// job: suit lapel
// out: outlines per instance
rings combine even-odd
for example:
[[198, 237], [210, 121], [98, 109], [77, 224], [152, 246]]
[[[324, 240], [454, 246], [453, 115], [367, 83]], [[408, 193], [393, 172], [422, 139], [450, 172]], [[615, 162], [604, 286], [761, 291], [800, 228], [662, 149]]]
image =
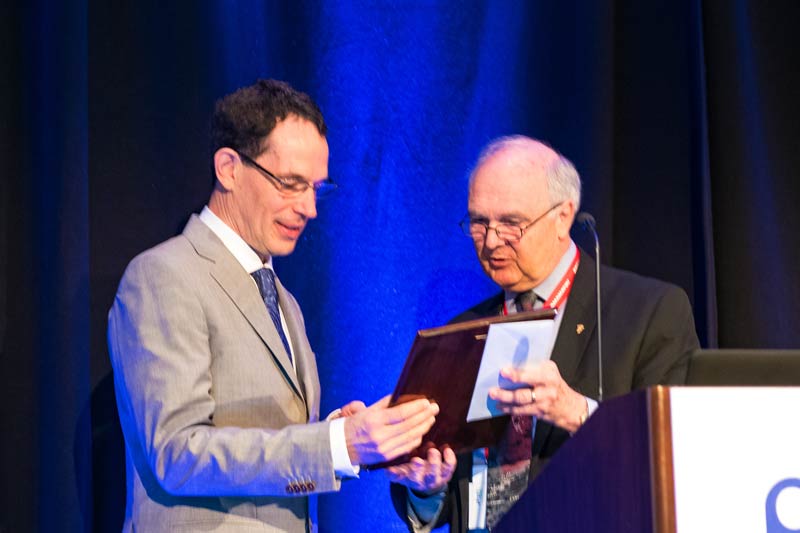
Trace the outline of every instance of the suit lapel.
[[184, 235], [191, 242], [198, 254], [212, 261], [210, 273], [264, 342], [287, 380], [302, 399], [303, 394], [288, 356], [278, 333], [267, 312], [256, 286], [250, 277], [217, 237], [196, 215], [192, 215], [184, 231]]
[[[297, 307], [292, 305], [281, 305], [292, 345], [297, 377], [299, 381], [300, 389], [306, 401], [307, 415], [311, 418], [317, 410], [315, 406], [318, 404], [317, 375], [316, 361], [306, 336], [302, 318]], [[290, 298], [280, 281], [276, 276], [276, 285], [280, 302], [289, 302]]]
[[552, 360], [556, 363], [563, 378], [567, 383], [573, 383], [576, 371], [580, 362], [584, 356], [590, 339], [596, 327], [594, 261], [587, 253], [581, 250], [581, 259], [567, 303], [564, 316], [560, 326], [552, 354]]
[[[594, 266], [596, 262], [581, 248], [581, 259], [566, 306], [550, 359], [555, 362], [563, 379], [569, 384], [573, 383], [577, 368], [586, 353], [587, 346], [596, 326]], [[536, 457], [541, 453], [554, 427], [552, 424], [539, 420], [536, 424], [532, 446], [534, 459], [531, 463], [530, 475], [534, 476], [539, 467]], [[579, 331], [578, 325], [584, 326]]]

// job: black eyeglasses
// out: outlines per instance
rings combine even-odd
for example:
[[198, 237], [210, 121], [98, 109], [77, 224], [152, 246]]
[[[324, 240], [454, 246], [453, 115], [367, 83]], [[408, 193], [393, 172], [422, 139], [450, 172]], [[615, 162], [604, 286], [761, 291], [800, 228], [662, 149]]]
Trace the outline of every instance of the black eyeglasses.
[[521, 225], [501, 223], [491, 227], [486, 221], [480, 220], [472, 219], [467, 215], [459, 224], [465, 235], [475, 240], [484, 239], [490, 229], [494, 230], [499, 239], [511, 243], [518, 242], [522, 237], [525, 231], [534, 225], [559, 206], [564, 202], [557, 202], [541, 215], [528, 224]]
[[289, 180], [280, 178], [263, 167], [245, 154], [238, 152], [239, 155], [243, 162], [259, 170], [276, 188], [284, 197], [296, 197], [301, 195], [311, 187], [314, 191], [316, 198], [324, 198], [337, 189], [338, 185], [329, 178], [314, 183], [310, 183], [304, 180], [296, 179]]

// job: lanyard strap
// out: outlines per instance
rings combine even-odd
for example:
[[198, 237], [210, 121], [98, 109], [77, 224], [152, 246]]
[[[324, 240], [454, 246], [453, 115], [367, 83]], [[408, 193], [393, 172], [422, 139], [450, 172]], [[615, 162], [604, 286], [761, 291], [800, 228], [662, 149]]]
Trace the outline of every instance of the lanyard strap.
[[[545, 309], [560, 309], [570, 294], [575, 276], [580, 262], [580, 250], [576, 248], [576, 253], [568, 269], [554, 290], [546, 300], [542, 308]], [[508, 311], [505, 301], [503, 307], [503, 315], [508, 315]]]

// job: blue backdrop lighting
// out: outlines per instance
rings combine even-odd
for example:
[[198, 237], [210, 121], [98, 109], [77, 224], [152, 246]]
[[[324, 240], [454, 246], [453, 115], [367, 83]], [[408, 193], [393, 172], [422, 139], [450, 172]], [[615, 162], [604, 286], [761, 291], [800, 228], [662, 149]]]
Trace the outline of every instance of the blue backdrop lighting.
[[[482, 147], [496, 136], [521, 133], [547, 141], [573, 161], [584, 179], [583, 208], [595, 215], [604, 247], [603, 262], [681, 285], [693, 302], [700, 343], [707, 347], [797, 348], [800, 292], [796, 230], [800, 222], [800, 151], [798, 3], [715, 2], [467, 1], [279, 1], [129, 2], [20, 0], [2, 3], [0, 61], [9, 71], [0, 90], [0, 136], [6, 178], [0, 183], [0, 386], [14, 400], [0, 403], [0, 419], [11, 421], [3, 438], [0, 522], [1, 531], [118, 531], [124, 508], [124, 467], [105, 341], [106, 315], [124, 267], [134, 255], [176, 234], [208, 198], [211, 181], [206, 134], [214, 99], [261, 78], [284, 79], [319, 102], [329, 126], [330, 175], [341, 188], [322, 203], [293, 256], [276, 260], [277, 273], [301, 304], [320, 373], [324, 414], [356, 398], [371, 403], [391, 392], [417, 329], [436, 326], [497, 290], [480, 269], [471, 244], [456, 225], [466, 212], [468, 175]], [[322, 532], [404, 531], [390, 504], [386, 475], [375, 471], [320, 499]]]

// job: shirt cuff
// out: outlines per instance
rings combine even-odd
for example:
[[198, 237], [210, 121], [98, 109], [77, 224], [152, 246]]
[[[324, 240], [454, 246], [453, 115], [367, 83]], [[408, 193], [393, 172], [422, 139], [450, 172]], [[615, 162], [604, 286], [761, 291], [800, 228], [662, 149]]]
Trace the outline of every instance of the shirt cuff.
[[584, 397], [586, 398], [587, 406], [587, 418], [593, 414], [598, 407], [599, 405], [597, 401], [588, 397]]
[[446, 491], [444, 490], [428, 496], [421, 496], [411, 489], [407, 489], [408, 495], [408, 505], [409, 517], [418, 528], [422, 527], [431, 522], [437, 517], [445, 497]]
[[333, 465], [336, 475], [341, 478], [346, 477], [358, 477], [360, 467], [351, 463], [347, 449], [344, 427], [345, 418], [337, 418], [331, 421], [329, 427], [329, 434]]

